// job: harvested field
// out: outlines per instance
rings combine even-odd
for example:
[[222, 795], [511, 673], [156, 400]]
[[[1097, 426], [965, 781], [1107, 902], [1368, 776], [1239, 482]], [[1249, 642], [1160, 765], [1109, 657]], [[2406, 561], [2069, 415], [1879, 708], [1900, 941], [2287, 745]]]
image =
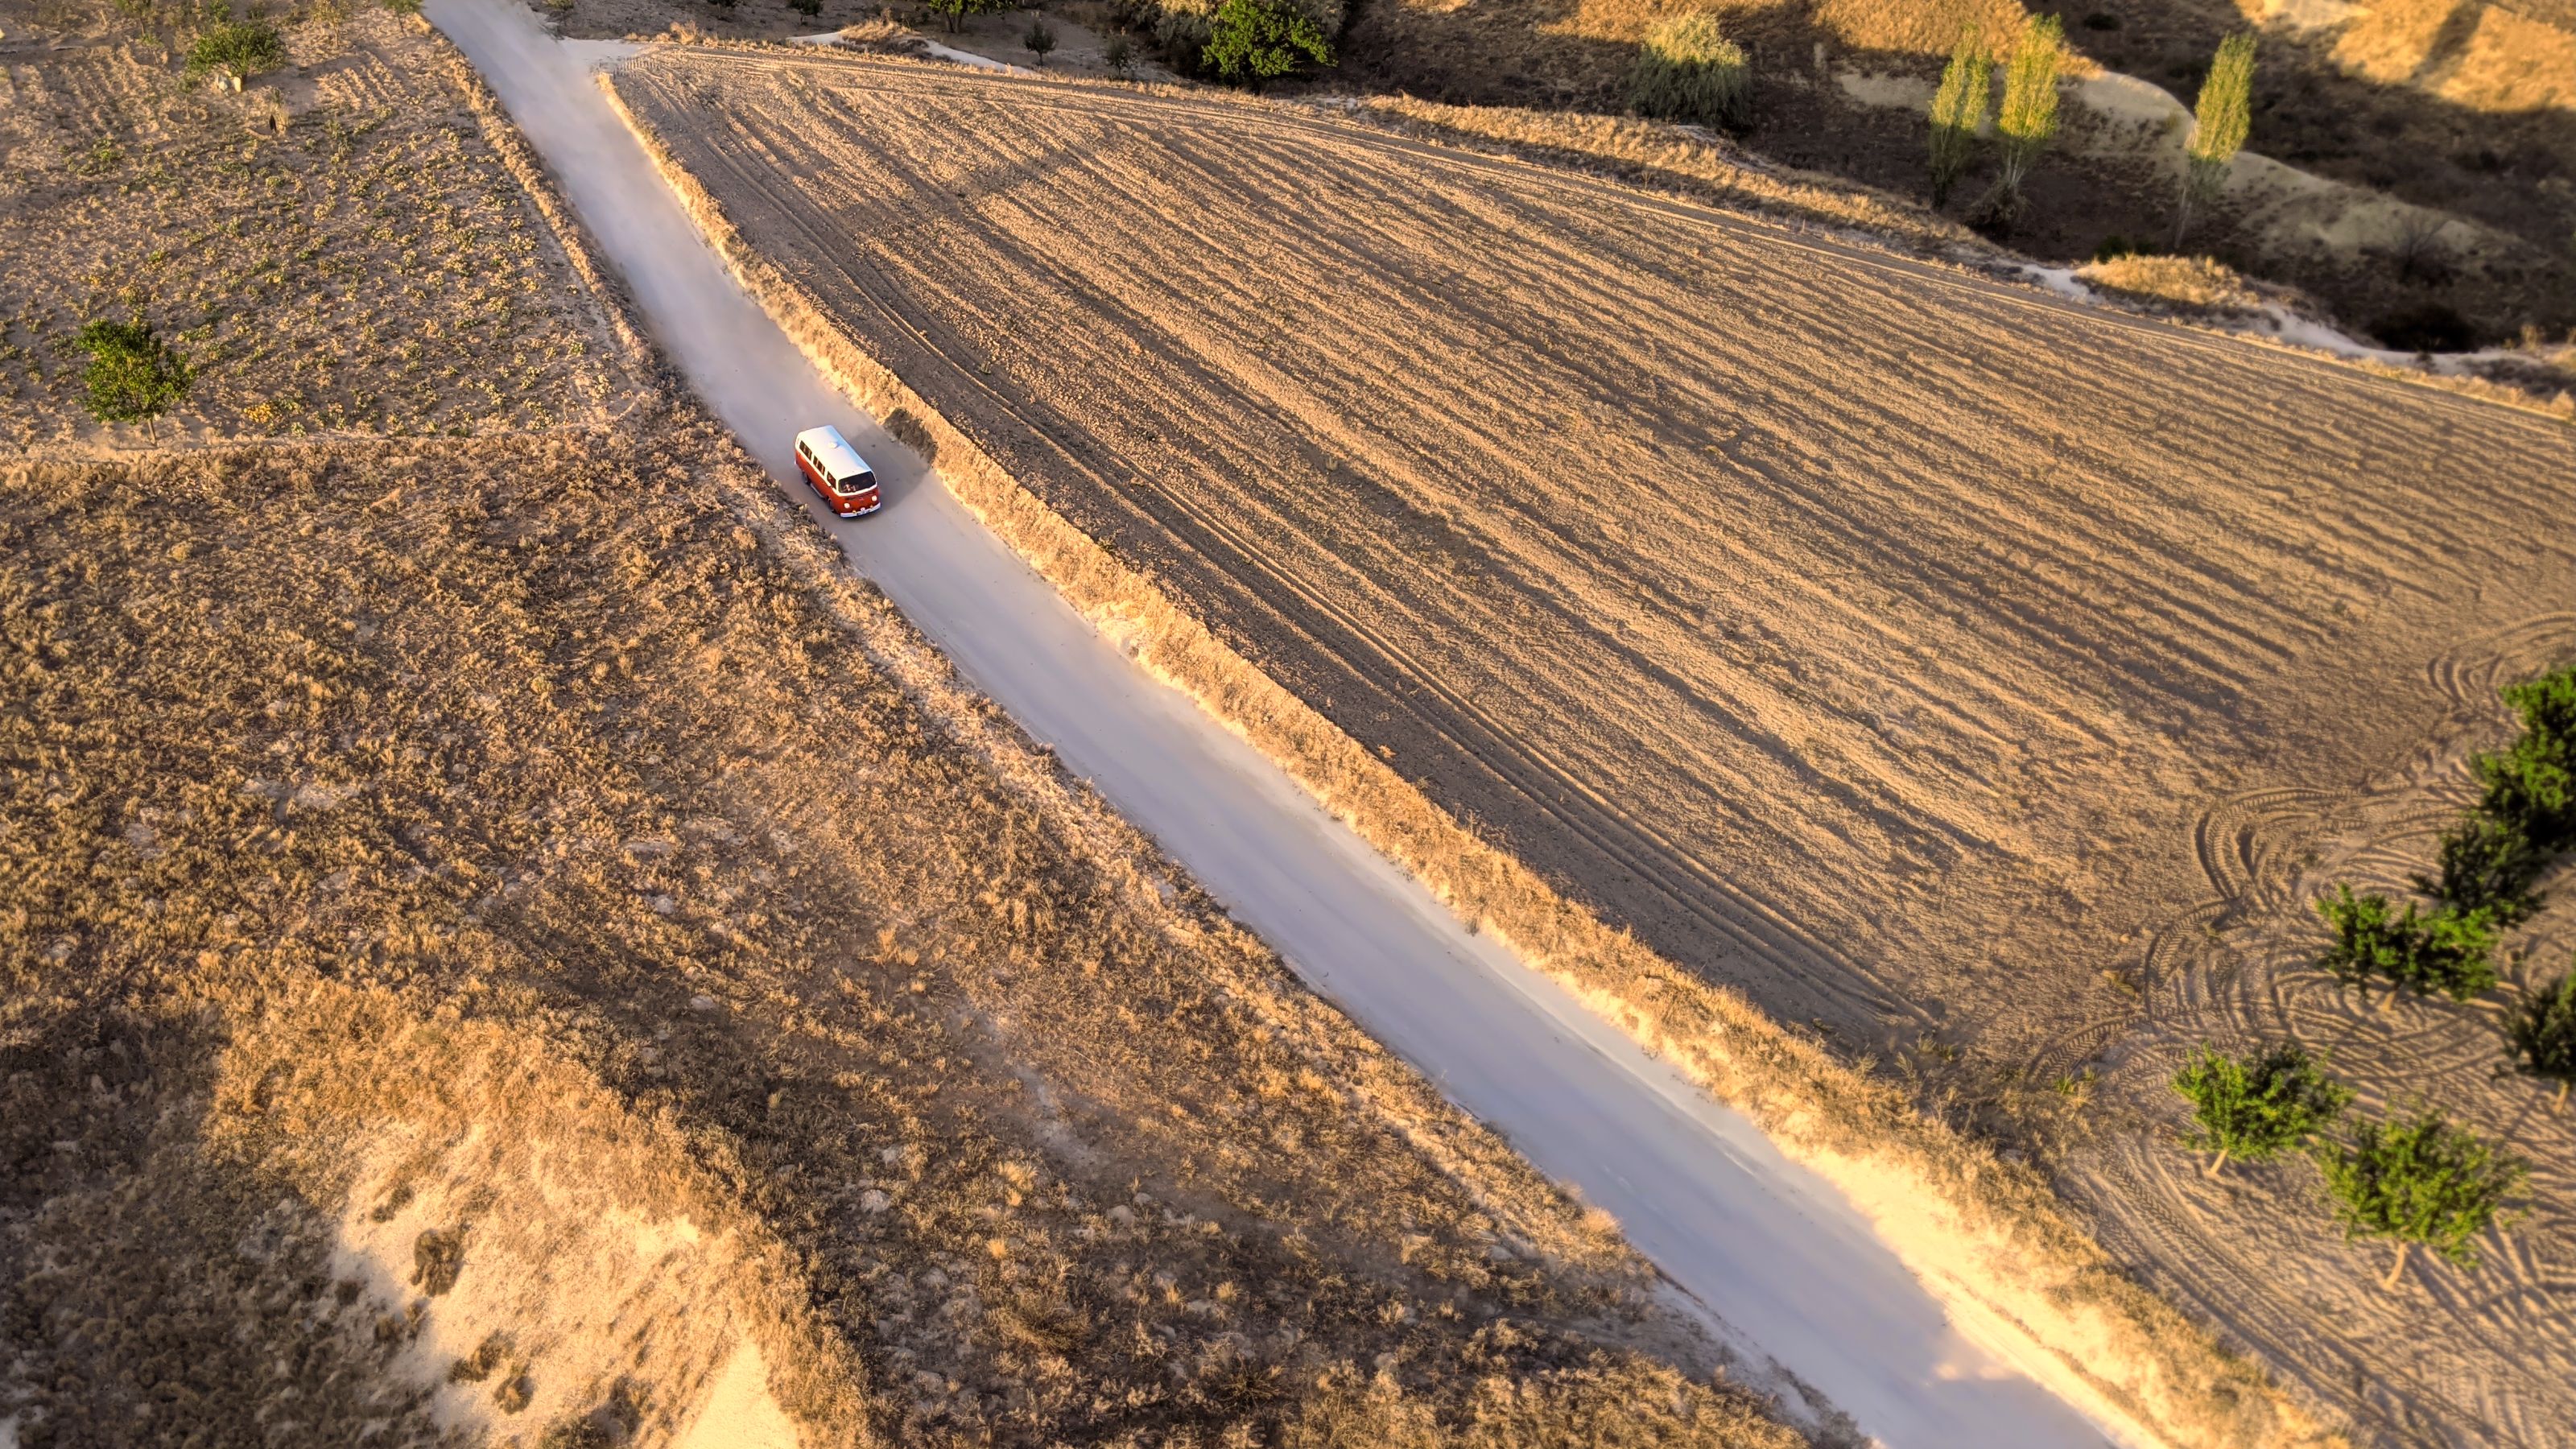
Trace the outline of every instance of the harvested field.
[[[722, 437], [684, 411], [649, 416], [651, 445], [578, 435], [157, 454], [131, 464], [19, 465], [0, 478], [0, 616], [7, 635], [0, 858], [10, 1185], [0, 1236], [10, 1361], [0, 1398], [28, 1444], [126, 1443], [278, 1410], [213, 1344], [239, 1331], [304, 1365], [315, 1424], [383, 1416], [411, 1443], [459, 1422], [530, 1434], [588, 1415], [667, 1442], [749, 1342], [810, 1442], [1213, 1441], [1236, 1428], [1324, 1443], [1522, 1443], [1595, 1425], [1651, 1443], [1791, 1443], [1744, 1394], [1682, 1376], [1705, 1350], [1660, 1308], [1653, 1277], [1617, 1240], [1313, 996], [973, 695]], [[605, 1346], [670, 1312], [699, 1324], [624, 1365]], [[121, 1284], [180, 1294], [187, 1313], [148, 1324], [118, 1318]], [[263, 1262], [223, 1266], [228, 1243], [257, 1228]]]
[[[2467, 749], [2497, 733], [2490, 682], [2576, 648], [2568, 428], [2265, 349], [2077, 310], [1548, 171], [1443, 151], [1253, 103], [968, 76], [893, 62], [697, 51], [653, 53], [618, 72], [616, 92], [749, 240], [982, 452], [1449, 811], [1699, 979], [1731, 988], [2040, 1161], [2121, 1258], [2377, 1439], [2546, 1444], [2567, 1417], [2576, 1140], [2526, 1083], [2488, 1079], [2500, 1054], [2477, 1013], [2419, 1007], [2377, 1018], [2322, 990], [2303, 902], [2329, 873], [2423, 869]], [[2191, 1045], [2296, 1027], [2378, 1106], [2421, 1090], [2542, 1164], [2537, 1213], [2469, 1271], [2436, 1269], [2380, 1295], [2377, 1254], [2336, 1237], [2297, 1164], [2190, 1186], [2164, 1078]], [[2568, 918], [2549, 914], [2518, 939], [2537, 973], [2566, 959]]]
[[[81, 407], [83, 357], [72, 341], [85, 321], [141, 316], [180, 349], [200, 375], [192, 393], [159, 432], [210, 440], [315, 433], [457, 433], [578, 422], [616, 405], [615, 337], [496, 142], [451, 50], [419, 23], [372, 8], [286, 27], [289, 62], [235, 94], [184, 76], [185, 42], [156, 31], [109, 26], [106, 8], [72, 36], [26, 26], [13, 5], [0, 5], [0, 177], [0, 218], [11, 264], [0, 278], [0, 435], [21, 446], [61, 445], [98, 434]], [[145, 428], [126, 424], [111, 435], [144, 441]]]

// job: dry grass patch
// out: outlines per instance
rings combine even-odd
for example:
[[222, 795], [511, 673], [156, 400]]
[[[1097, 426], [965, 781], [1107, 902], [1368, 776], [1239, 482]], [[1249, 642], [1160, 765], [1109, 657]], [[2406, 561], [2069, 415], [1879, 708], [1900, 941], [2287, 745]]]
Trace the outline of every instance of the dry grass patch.
[[215, 437], [330, 432], [413, 434], [533, 427], [597, 416], [614, 403], [618, 342], [504, 153], [516, 141], [481, 109], [452, 50], [419, 23], [370, 8], [288, 27], [288, 66], [257, 76], [240, 95], [187, 79], [178, 33], [98, 27], [58, 49], [12, 25], [0, 53], [0, 137], [14, 157], [0, 200], [11, 264], [0, 284], [0, 433], [27, 447], [90, 437], [73, 334], [90, 318], [145, 318], [198, 369], [197, 386], [171, 418], [184, 434]]
[[2154, 307], [2175, 308], [2204, 315], [2224, 317], [2251, 315], [2273, 298], [2230, 267], [2208, 257], [2130, 255], [2089, 264], [2076, 270], [2076, 278], [2101, 290]]
[[[1484, 1444], [1590, 1423], [1652, 1443], [1792, 1443], [1744, 1393], [1711, 1383], [1644, 1263], [1337, 1015], [971, 693], [712, 427], [684, 411], [648, 414], [625, 433], [157, 454], [132, 463], [19, 465], [0, 477], [0, 760], [0, 1017], [26, 1159], [1, 1241], [2, 1406], [65, 1425], [147, 1402], [176, 1435], [185, 1384], [62, 1374], [84, 1317], [130, 1324], [93, 1284], [139, 1281], [132, 1257], [184, 1212], [138, 1164], [226, 1160], [295, 1188], [289, 1252], [203, 1316], [116, 1332], [204, 1359], [243, 1413], [277, 1412], [261, 1374], [198, 1344], [213, 1335], [298, 1354], [349, 1403], [376, 1392], [398, 1443], [467, 1408], [494, 1424], [570, 1415], [658, 1439], [728, 1376], [723, 1334], [648, 1341], [650, 1365], [617, 1370], [586, 1346], [614, 1303], [743, 1324], [786, 1413], [883, 1439], [1383, 1442], [1381, 1431]], [[90, 1244], [72, 1280], [27, 1276], [55, 1241]], [[163, 1070], [126, 1064], [161, 1031], [200, 1041]], [[42, 1144], [95, 1117], [99, 1147], [49, 1159]], [[89, 1077], [154, 1080], [94, 1112]], [[390, 1310], [327, 1309], [343, 1277]]]

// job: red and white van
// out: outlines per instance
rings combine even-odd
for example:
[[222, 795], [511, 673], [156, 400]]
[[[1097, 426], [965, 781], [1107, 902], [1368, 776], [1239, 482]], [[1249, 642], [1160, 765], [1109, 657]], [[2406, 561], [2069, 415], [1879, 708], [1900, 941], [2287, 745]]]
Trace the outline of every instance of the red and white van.
[[798, 469], [827, 507], [840, 517], [855, 517], [874, 512], [882, 505], [879, 484], [868, 464], [832, 426], [822, 426], [799, 433], [794, 440]]

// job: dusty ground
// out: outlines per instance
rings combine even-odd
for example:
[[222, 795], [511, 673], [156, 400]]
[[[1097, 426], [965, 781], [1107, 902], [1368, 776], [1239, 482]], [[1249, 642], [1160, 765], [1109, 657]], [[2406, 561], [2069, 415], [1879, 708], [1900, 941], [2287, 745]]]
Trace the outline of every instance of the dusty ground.
[[[2576, 439], [2564, 426], [2276, 353], [2088, 314], [1731, 226], [1582, 181], [1430, 151], [1252, 106], [963, 77], [913, 65], [707, 53], [657, 55], [620, 73], [619, 90], [760, 244], [983, 449], [1442, 803], [1672, 958], [1920, 1084], [1929, 1101], [2038, 1151], [2120, 1254], [2387, 1440], [2549, 1443], [2571, 1406], [2554, 1344], [2570, 1342], [2569, 1135], [2526, 1083], [2489, 1081], [2496, 1043], [2474, 1011], [2358, 1016], [2318, 991], [2302, 900], [2348, 860], [2394, 880], [2442, 821], [2421, 792], [2460, 789], [2459, 751], [2499, 735], [2489, 681], [2569, 650], [2576, 537], [2562, 522]], [[2382, 1297], [2371, 1253], [2335, 1238], [2299, 1169], [2189, 1186], [2163, 1078], [2191, 1043], [2291, 1025], [2326, 1046], [2372, 1102], [2428, 1091], [2543, 1164], [2538, 1214], [2472, 1274], [2441, 1270]], [[2521, 939], [2534, 972], [2565, 960], [2570, 925], [2550, 915]]]
[[[0, 214], [13, 262], [0, 282], [0, 433], [22, 446], [58, 445], [96, 434], [80, 407], [82, 355], [71, 341], [84, 321], [141, 315], [179, 348], [201, 375], [192, 395], [161, 426], [198, 439], [313, 433], [415, 434], [543, 425], [601, 416], [617, 404], [611, 338], [593, 308], [552, 281], [565, 274], [563, 255], [446, 71], [446, 51], [412, 22], [373, 8], [288, 29], [291, 65], [258, 78], [239, 96], [186, 78], [177, 32], [130, 27], [103, 5], [82, 29], [31, 28], [25, 5], [1, 5]], [[143, 441], [145, 429], [130, 425], [111, 434]]]
[[[714, 427], [626, 350], [583, 360], [621, 383], [618, 427], [565, 426], [565, 370], [496, 371], [470, 438], [311, 438], [146, 451], [87, 432], [0, 467], [0, 1274], [0, 1430], [26, 1446], [157, 1442], [677, 1444], [988, 1443], [1795, 1443], [1717, 1368], [1607, 1222], [1571, 1203], [1345, 1022], [973, 694]], [[539, 299], [583, 295], [577, 245], [543, 228], [542, 198], [475, 173], [493, 220], [533, 217], [516, 248]], [[363, 191], [430, 163], [396, 148], [297, 159], [281, 189]], [[470, 112], [432, 39], [391, 31], [412, 114]], [[13, 54], [12, 84], [53, 87], [102, 63], [82, 44]], [[8, 277], [44, 269], [55, 234], [12, 227]], [[549, 336], [625, 336], [594, 299]], [[371, 353], [338, 374], [358, 393], [402, 375]], [[445, 291], [458, 310], [403, 314], [452, 338], [475, 294]]]

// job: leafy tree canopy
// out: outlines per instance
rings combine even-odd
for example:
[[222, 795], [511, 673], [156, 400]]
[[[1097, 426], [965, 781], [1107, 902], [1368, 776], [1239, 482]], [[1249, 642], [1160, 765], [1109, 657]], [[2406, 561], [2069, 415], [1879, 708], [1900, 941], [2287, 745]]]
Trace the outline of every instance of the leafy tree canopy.
[[2302, 1047], [2289, 1043], [2243, 1059], [2226, 1056], [2205, 1043], [2173, 1079], [2175, 1089], [2194, 1104], [2195, 1124], [2185, 1140], [2193, 1149], [2217, 1153], [2207, 1171], [2214, 1176], [2230, 1157], [2261, 1162], [2303, 1144], [2337, 1117], [2350, 1100], [2351, 1092], [2324, 1075]]
[[2392, 1288], [2403, 1269], [2408, 1247], [2420, 1244], [2452, 1263], [2472, 1267], [2478, 1259], [2471, 1240], [2489, 1227], [2513, 1222], [2512, 1201], [2529, 1173], [2526, 1163], [2491, 1146], [2470, 1132], [2451, 1126], [2438, 1111], [2426, 1108], [2410, 1120], [2365, 1123], [2350, 1143], [2330, 1146], [2318, 1155], [2339, 1221], [2350, 1239], [2389, 1238], [2399, 1243], [2399, 1255], [2385, 1283]]
[[1274, 0], [1226, 0], [1211, 20], [1209, 37], [1201, 54], [1201, 63], [1228, 83], [1243, 84], [1257, 91], [1269, 81], [1294, 74], [1309, 63], [1325, 67], [1334, 63], [1330, 45], [1314, 21], [1291, 6]]

